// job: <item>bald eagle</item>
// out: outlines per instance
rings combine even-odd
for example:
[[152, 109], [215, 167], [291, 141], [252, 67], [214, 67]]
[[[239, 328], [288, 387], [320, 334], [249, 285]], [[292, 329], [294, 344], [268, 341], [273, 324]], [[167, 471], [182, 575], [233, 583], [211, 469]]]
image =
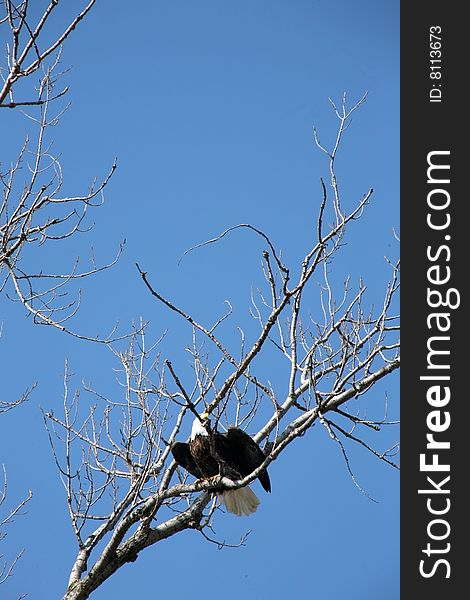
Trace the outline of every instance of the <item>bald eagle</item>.
[[[233, 480], [241, 479], [248, 475], [261, 465], [265, 459], [265, 454], [253, 439], [242, 430], [236, 427], [229, 427], [225, 434], [211, 429], [207, 413], [194, 420], [189, 442], [175, 442], [172, 446], [171, 450], [176, 463], [198, 479], [206, 479], [221, 474]], [[251, 514], [255, 512], [260, 502], [256, 495], [248, 485], [234, 490], [225, 490], [217, 494], [229, 512], [238, 516]], [[266, 492], [271, 492], [271, 485], [268, 473], [265, 468], [258, 476], [259, 481]]]

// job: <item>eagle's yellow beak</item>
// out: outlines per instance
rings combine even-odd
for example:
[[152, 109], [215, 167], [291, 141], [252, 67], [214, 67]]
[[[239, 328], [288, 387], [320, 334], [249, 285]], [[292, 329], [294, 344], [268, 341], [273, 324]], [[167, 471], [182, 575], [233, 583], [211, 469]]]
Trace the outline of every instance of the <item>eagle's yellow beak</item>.
[[209, 419], [209, 413], [207, 412], [205, 412], [201, 414], [200, 417], [202, 421], [205, 421]]

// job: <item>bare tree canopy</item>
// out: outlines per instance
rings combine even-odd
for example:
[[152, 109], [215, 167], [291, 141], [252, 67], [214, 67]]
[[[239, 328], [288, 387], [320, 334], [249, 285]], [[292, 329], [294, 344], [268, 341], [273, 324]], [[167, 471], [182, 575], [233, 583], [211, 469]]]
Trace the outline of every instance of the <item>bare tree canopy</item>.
[[[116, 169], [115, 161], [101, 181], [93, 180], [84, 193], [69, 195], [63, 193], [64, 179], [60, 160], [53, 150], [50, 130], [56, 126], [67, 106], [56, 102], [68, 92], [67, 88], [57, 91], [60, 74], [61, 46], [94, 4], [93, 0], [78, 14], [72, 17], [68, 26], [50, 40], [49, 24], [59, 3], [52, 0], [42, 14], [36, 16], [27, 1], [19, 3], [5, 0], [4, 9], [6, 14], [0, 20], [0, 27], [11, 36], [7, 45], [6, 64], [0, 68], [4, 86], [0, 92], [0, 107], [30, 109], [24, 115], [34, 123], [34, 138], [24, 137], [19, 154], [8, 164], [0, 164], [0, 182], [2, 189], [2, 199], [0, 209], [0, 293], [12, 292], [31, 315], [36, 323], [53, 326], [76, 337], [96, 341], [110, 341], [115, 335], [114, 330], [102, 340], [88, 336], [69, 328], [68, 323], [79, 311], [81, 299], [80, 289], [70, 298], [70, 284], [96, 274], [114, 265], [122, 252], [123, 243], [117, 254], [108, 264], [97, 265], [92, 255], [88, 267], [82, 269], [78, 256], [68, 272], [54, 272], [51, 266], [41, 264], [39, 270], [33, 270], [34, 258], [41, 253], [41, 247], [51, 244], [59, 245], [61, 241], [88, 231], [93, 226], [86, 217], [90, 210], [101, 205], [104, 200], [104, 189]], [[39, 83], [32, 84], [38, 70], [41, 74]], [[17, 94], [26, 94], [25, 99], [17, 100]]]
[[[205, 201], [206, 190], [197, 176], [206, 149], [196, 156], [207, 131], [196, 130], [179, 138], [176, 125], [179, 119], [182, 131], [190, 121], [183, 110], [164, 132], [167, 116], [158, 94], [150, 101], [121, 64], [123, 48], [139, 47], [141, 60], [134, 66], [139, 73], [148, 57], [147, 74], [162, 98], [171, 97], [173, 71], [165, 74], [166, 60], [178, 73], [178, 46], [147, 14], [141, 27], [151, 37], [118, 41], [101, 18], [107, 11], [94, 0], [72, 6], [58, 0], [37, 4], [5, 0], [1, 14], [0, 120], [16, 118], [25, 128], [6, 127], [8, 144], [0, 148], [0, 304], [6, 307], [5, 332], [0, 329], [0, 349], [6, 350], [8, 385], [0, 394], [0, 420], [17, 428], [16, 437], [11, 429], [0, 449], [6, 456], [0, 493], [0, 589], [6, 589], [25, 561], [31, 545], [54, 546], [61, 570], [54, 579], [54, 598], [81, 600], [106, 592], [119, 571], [132, 582], [133, 571], [147, 556], [155, 556], [160, 578], [167, 540], [183, 545], [189, 531], [207, 547], [236, 548], [249, 544], [251, 530], [265, 511], [271, 524], [282, 520], [280, 513], [268, 514], [272, 497], [288, 490], [295, 504], [304, 483], [293, 478], [311, 479], [322, 462], [319, 437], [328, 441], [341, 460], [341, 472], [351, 490], [372, 507], [378, 502], [354, 459], [359, 448], [369, 461], [393, 472], [398, 470], [397, 399], [393, 383], [400, 366], [398, 238], [393, 223], [381, 223], [379, 242], [369, 225], [380, 221], [385, 187], [363, 159], [368, 142], [358, 141], [361, 119], [375, 101], [367, 91], [332, 94], [310, 133], [312, 110], [294, 123], [302, 135], [308, 134], [308, 183], [302, 182], [300, 195], [290, 168], [284, 174], [271, 173], [266, 195], [248, 189], [262, 170], [237, 189], [238, 167], [246, 173], [258, 159], [265, 166], [278, 159], [251, 151], [247, 131], [259, 135], [251, 121], [232, 163], [214, 143], [208, 152], [206, 179], [211, 185], [220, 178], [215, 199]], [[175, 462], [175, 445], [188, 442], [193, 422], [206, 431], [217, 474]], [[68, 85], [67, 47], [89, 25], [89, 47], [76, 44], [74, 58], [97, 66], [80, 92]], [[214, 445], [236, 432], [257, 456], [252, 469], [237, 468]], [[220, 501], [228, 493], [261, 485], [273, 494], [261, 494], [249, 510], [229, 509]], [[230, 104], [222, 120], [228, 131], [217, 132], [217, 122], [193, 98], [200, 123], [215, 123], [213, 133], [221, 145], [237, 139], [227, 115], [238, 111]], [[11, 368], [23, 316], [35, 339]], [[39, 539], [25, 539], [23, 522], [51, 519]], [[117, 140], [95, 138], [89, 133], [108, 118]], [[312, 511], [329, 520], [334, 514], [322, 503], [322, 492], [310, 500]], [[94, 167], [90, 176], [79, 167], [67, 166], [82, 152]], [[257, 513], [237, 520], [243, 532], [238, 538], [226, 527], [233, 514]], [[80, 97], [77, 113], [95, 121], [75, 119], [69, 98]], [[140, 105], [119, 114], [133, 91]], [[117, 80], [104, 106], [100, 95], [108, 82]], [[288, 182], [292, 196], [276, 192], [276, 181]], [[169, 44], [171, 59], [157, 51], [158, 44]], [[34, 594], [34, 587], [16, 585], [19, 594]], [[95, 227], [111, 196], [112, 210]], [[344, 169], [343, 160], [349, 156], [360, 166]], [[120, 146], [107, 158], [101, 148]], [[380, 259], [380, 277], [369, 262]], [[184, 45], [184, 64], [189, 63], [189, 46]], [[157, 46], [150, 52], [145, 44], [152, 38]], [[78, 139], [61, 138], [61, 128]], [[161, 180], [167, 177], [166, 195], [161, 193]], [[285, 507], [285, 518], [292, 518], [292, 507]], [[119, 324], [133, 322], [122, 334]], [[46, 532], [59, 536], [49, 544]]]
[[[102, 398], [98, 390], [93, 390], [99, 402], [83, 415], [78, 394], [69, 395], [67, 371], [65, 377], [64, 418], [52, 413], [45, 414], [54, 454], [64, 484], [79, 551], [70, 576], [67, 599], [84, 599], [125, 563], [135, 561], [142, 550], [186, 529], [210, 530], [217, 515], [217, 502], [211, 502], [211, 491], [221, 485], [232, 490], [250, 483], [297, 439], [318, 421], [339, 445], [355, 483], [343, 442], [347, 438], [365, 446], [374, 456], [395, 468], [396, 446], [380, 452], [361, 439], [363, 428], [379, 429], [390, 421], [374, 421], [347, 411], [346, 403], [370, 392], [376, 382], [400, 367], [396, 294], [398, 290], [398, 264], [390, 264], [390, 279], [378, 308], [368, 306], [364, 281], [353, 284], [347, 277], [339, 294], [330, 280], [334, 259], [348, 228], [361, 218], [374, 193], [369, 189], [349, 212], [343, 211], [334, 162], [346, 127], [365, 97], [348, 109], [346, 94], [339, 107], [332, 103], [339, 124], [333, 148], [325, 148], [315, 133], [316, 144], [329, 158], [330, 190], [321, 179], [316, 223], [312, 228], [311, 247], [295, 269], [285, 264], [268, 235], [248, 223], [227, 230], [207, 243], [215, 243], [241, 229], [261, 237], [266, 248], [261, 255], [264, 283], [251, 298], [251, 313], [258, 333], [240, 331], [239, 347], [227, 347], [222, 330], [232, 317], [230, 303], [225, 313], [206, 326], [157, 291], [148, 272], [136, 265], [148, 292], [159, 302], [185, 320], [192, 332], [192, 345], [187, 348], [193, 362], [193, 377], [183, 382], [176, 367], [147, 345], [143, 332], [136, 334], [125, 352], [114, 350], [122, 365], [121, 383], [125, 390], [125, 400]], [[178, 475], [169, 449], [179, 436], [184, 420], [201, 412], [209, 412], [220, 426], [256, 427], [255, 441], [266, 446], [265, 461], [240, 481], [222, 477], [215, 481], [188, 482], [184, 473]], [[272, 361], [272, 352], [279, 352], [289, 366], [287, 392], [283, 397], [258, 373], [260, 363]], [[313, 279], [320, 281], [319, 310], [312, 311], [312, 298], [307, 296]]]
[[[48, 96], [47, 92], [54, 77], [54, 71], [60, 51], [61, 46], [80, 22], [95, 4], [95, 0], [91, 0], [78, 14], [73, 15], [65, 28], [59, 33], [53, 34], [53, 38], [48, 37], [51, 22], [59, 4], [59, 0], [51, 0], [42, 13], [35, 14], [35, 8], [31, 9], [30, 3], [26, 0], [20, 1], [4, 0], [4, 13], [0, 18], [0, 25], [9, 31], [10, 40], [7, 45], [6, 64], [2, 66], [2, 75], [3, 83], [0, 93], [0, 108], [14, 108], [28, 106], [40, 106], [46, 104], [50, 99], [59, 98], [67, 92], [67, 87], [52, 96]], [[24, 97], [17, 98], [16, 91], [20, 84], [27, 78], [31, 79], [38, 70], [42, 71], [39, 87], [29, 86]]]
[[[81, 334], [69, 328], [66, 323], [77, 314], [80, 306], [80, 289], [74, 298], [69, 298], [70, 283], [91, 276], [114, 265], [122, 250], [122, 245], [116, 257], [108, 264], [98, 265], [92, 260], [87, 270], [80, 270], [78, 257], [67, 272], [52, 272], [53, 265], [43, 264], [39, 258], [46, 244], [57, 243], [89, 230], [90, 226], [86, 219], [88, 210], [104, 203], [103, 191], [116, 168], [115, 163], [101, 182], [93, 181], [84, 194], [69, 196], [61, 193], [64, 182], [60, 160], [53, 152], [49, 131], [57, 125], [68, 105], [53, 104], [67, 94], [67, 86], [57, 91], [62, 45], [93, 6], [94, 0], [84, 7], [82, 11], [71, 16], [66, 28], [57, 33], [51, 23], [59, 2], [51, 0], [41, 13], [26, 0], [18, 2], [4, 0], [0, 14], [0, 37], [2, 44], [0, 68], [0, 108], [18, 109], [33, 124], [34, 138], [27, 135], [13, 141], [21, 147], [17, 155], [4, 158], [5, 147], [1, 147], [0, 166], [0, 296], [17, 299], [36, 323], [52, 326], [75, 337], [96, 341], [102, 340]], [[0, 541], [6, 537], [6, 530], [22, 512], [32, 493], [11, 508], [7, 508], [8, 473], [3, 465], [4, 484], [0, 497]], [[28, 400], [37, 383], [31, 383], [20, 395], [13, 399], [0, 396], [0, 416]], [[6, 557], [0, 565], [0, 585], [13, 575], [15, 566], [23, 554], [24, 548], [10, 562]], [[2, 334], [2, 323], [0, 323], [0, 345]], [[113, 339], [113, 332], [104, 341]]]

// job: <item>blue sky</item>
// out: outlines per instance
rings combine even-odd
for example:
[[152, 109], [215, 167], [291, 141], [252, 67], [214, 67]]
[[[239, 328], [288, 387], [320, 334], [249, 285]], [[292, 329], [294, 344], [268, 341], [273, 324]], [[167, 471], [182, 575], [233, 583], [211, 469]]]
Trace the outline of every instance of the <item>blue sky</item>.
[[[238, 232], [218, 245], [201, 249], [178, 262], [185, 250], [233, 225], [249, 222], [269, 233], [287, 262], [296, 262], [305, 251], [320, 198], [319, 176], [327, 177], [327, 163], [314, 144], [312, 126], [316, 126], [325, 145], [332, 142], [336, 123], [327, 97], [339, 101], [344, 90], [353, 102], [368, 90], [368, 101], [355, 115], [338, 159], [338, 175], [346, 205], [350, 206], [373, 186], [373, 201], [342, 249], [335, 277], [364, 275], [371, 303], [378, 302], [389, 273], [383, 256], [397, 257], [397, 246], [391, 231], [399, 225], [399, 2], [390, 1], [201, 1], [148, 2], [132, 10], [128, 2], [99, 3], [66, 44], [62, 58], [71, 106], [54, 132], [54, 150], [62, 156], [66, 191], [83, 192], [94, 176], [101, 178], [117, 156], [118, 170], [106, 191], [106, 204], [93, 214], [94, 230], [31, 259], [66, 265], [93, 247], [99, 261], [111, 258], [124, 237], [127, 249], [116, 267], [86, 284], [82, 309], [75, 326], [87, 334], [106, 333], [118, 319], [123, 330], [141, 316], [150, 321], [149, 336], [156, 338], [168, 328], [164, 350], [176, 364], [185, 360], [183, 347], [189, 332], [148, 296], [133, 265], [137, 260], [162, 292], [207, 324], [223, 312], [223, 301], [228, 298], [241, 325], [249, 328], [250, 288], [259, 282], [261, 245], [245, 232]], [[398, 599], [399, 474], [359, 448], [347, 447], [356, 477], [377, 503], [372, 502], [353, 485], [338, 448], [318, 425], [270, 467], [274, 493], [266, 496], [255, 483], [263, 504], [251, 518], [218, 517], [217, 534], [233, 544], [248, 530], [252, 531], [244, 548], [220, 550], [190, 531], [144, 551], [137, 562], [125, 567], [92, 596], [98, 600], [175, 594], [178, 599], [194, 593], [194, 585], [204, 586], [206, 598], [271, 598], [299, 597], [360, 600]], [[111, 396], [115, 391], [114, 358], [106, 349], [72, 339], [43, 327], [34, 327], [18, 305], [0, 297], [2, 397], [13, 397], [37, 380], [38, 386], [28, 403], [1, 417], [0, 460], [8, 468], [11, 503], [32, 489], [35, 497], [2, 544], [2, 552], [10, 556], [20, 547], [28, 548], [14, 576], [4, 587], [7, 599], [27, 591], [30, 598], [61, 598], [76, 550], [63, 490], [52, 459], [39, 408], [61, 411], [64, 359], [68, 357], [78, 388], [82, 379]], [[19, 148], [26, 126], [20, 114], [1, 112], [0, 152], [3, 161]], [[392, 376], [376, 387], [366, 401], [369, 410], [381, 416], [387, 393], [392, 418], [398, 414], [398, 376]], [[383, 431], [376, 445], [384, 448], [397, 437], [397, 431]], [[56, 20], [58, 28], [66, 22], [65, 10]]]

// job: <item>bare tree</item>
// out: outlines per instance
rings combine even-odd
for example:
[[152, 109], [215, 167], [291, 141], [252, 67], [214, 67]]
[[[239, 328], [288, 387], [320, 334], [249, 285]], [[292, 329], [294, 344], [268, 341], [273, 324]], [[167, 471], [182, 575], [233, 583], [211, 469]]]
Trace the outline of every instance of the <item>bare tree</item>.
[[[8, 509], [6, 507], [8, 483], [7, 475], [5, 467], [3, 465], [3, 485], [0, 491], [0, 543], [7, 535], [6, 528], [12, 524], [17, 516], [21, 515], [22, 510], [26, 504], [32, 497], [32, 492], [30, 491], [27, 497], [21, 501], [12, 508]], [[9, 560], [0, 553], [0, 585], [4, 583], [13, 574], [15, 566], [20, 559], [24, 552], [24, 548], [17, 552], [15, 557]]]
[[[42, 40], [46, 37], [53, 14], [57, 12], [61, 0], [51, 0], [43, 12], [34, 17], [30, 17], [31, 9], [29, 0], [23, 0], [16, 2], [9, 0], [4, 0], [4, 6], [3, 13], [0, 17], [0, 28], [7, 29], [10, 39], [6, 47], [6, 64], [1, 66], [1, 74], [3, 85], [0, 91], [0, 108], [12, 108], [44, 105], [50, 98], [45, 98], [43, 94], [45, 88], [50, 87], [51, 77], [51, 68], [47, 61], [52, 59], [52, 63], [56, 62], [58, 53], [62, 45], [79, 23], [92, 8], [96, 0], [91, 0], [78, 15], [72, 17], [65, 28], [56, 34], [44, 44]], [[40, 84], [35, 90], [27, 89], [26, 95], [17, 99], [15, 93], [18, 84], [42, 70]], [[69, 91], [65, 88], [51, 98], [57, 98]]]
[[[91, 208], [102, 204], [104, 189], [117, 166], [113, 164], [101, 182], [93, 181], [83, 193], [70, 196], [61, 194], [63, 183], [61, 164], [57, 156], [53, 154], [49, 130], [56, 125], [67, 107], [62, 102], [69, 88], [57, 88], [61, 74], [60, 65], [62, 46], [93, 6], [96, 0], [84, 4], [82, 9], [72, 8], [74, 12], [63, 29], [56, 31], [53, 17], [64, 3], [59, 0], [50, 0], [42, 12], [27, 0], [18, 1], [4, 0], [0, 9], [0, 38], [5, 51], [0, 64], [0, 109], [15, 109], [25, 116], [25, 131], [32, 125], [33, 133], [11, 143], [19, 149], [6, 164], [0, 162], [0, 296], [16, 298], [32, 317], [35, 323], [52, 326], [79, 338], [107, 342], [113, 339], [114, 331], [100, 339], [79, 333], [68, 327], [68, 322], [78, 311], [80, 304], [80, 289], [72, 289], [71, 284], [95, 274], [113, 265], [122, 251], [122, 244], [115, 258], [105, 265], [97, 265], [92, 257], [88, 267], [80, 270], [78, 258], [73, 260], [67, 272], [54, 272], [52, 264], [41, 264], [41, 250], [45, 245], [58, 243], [89, 229], [85, 218]], [[21, 513], [31, 494], [12, 508], [7, 508], [7, 474], [4, 468], [4, 484], [0, 494], [0, 542], [6, 535], [6, 530]], [[33, 383], [16, 399], [0, 398], [0, 414], [5, 413], [26, 401], [34, 388]], [[2, 558], [0, 565], [0, 584], [10, 577], [23, 551], [10, 561]], [[0, 116], [4, 119], [9, 111], [0, 111]], [[4, 128], [1, 142], [5, 142]]]
[[[54, 272], [53, 265], [42, 264], [38, 270], [42, 246], [60, 243], [90, 229], [86, 219], [89, 210], [102, 204], [104, 200], [103, 191], [116, 169], [115, 162], [100, 182], [93, 180], [86, 190], [74, 195], [64, 195], [62, 169], [58, 156], [53, 153], [49, 129], [57, 124], [67, 107], [59, 101], [68, 91], [66, 87], [57, 92], [62, 45], [93, 6], [94, 0], [90, 1], [80, 12], [71, 18], [66, 27], [51, 38], [54, 30], [48, 31], [51, 17], [61, 3], [57, 0], [51, 0], [43, 12], [34, 18], [30, 16], [31, 7], [27, 0], [18, 3], [4, 0], [4, 16], [0, 18], [0, 26], [11, 38], [6, 47], [6, 64], [0, 67], [3, 84], [0, 94], [0, 108], [18, 108], [33, 124], [34, 135], [22, 140], [18, 154], [7, 166], [0, 164], [0, 183], [2, 190], [0, 209], [0, 293], [8, 293], [18, 299], [37, 324], [52, 326], [79, 338], [109, 343], [115, 336], [115, 330], [99, 339], [77, 332], [67, 324], [78, 312], [82, 293], [71, 284], [96, 274], [114, 265], [122, 250], [122, 243], [116, 255], [108, 264], [97, 265], [92, 252], [88, 266], [81, 268], [79, 258], [74, 259], [68, 271]], [[43, 48], [42, 42], [46, 32], [48, 41]], [[39, 79], [32, 85], [35, 74], [39, 74]]]
[[[87, 386], [84, 391], [95, 399], [88, 407], [81, 404], [79, 391], [71, 394], [69, 372], [65, 371], [64, 415], [44, 414], [53, 452], [66, 492], [69, 511], [79, 550], [71, 570], [64, 600], [84, 600], [124, 564], [135, 561], [142, 550], [186, 529], [197, 530], [211, 542], [214, 522], [222, 512], [213, 495], [215, 489], [245, 486], [317, 422], [342, 450], [346, 466], [357, 486], [343, 440], [355, 441], [380, 460], [395, 468], [396, 446], [379, 451], [364, 439], [363, 430], [379, 431], [384, 424], [391, 424], [386, 415], [380, 420], [367, 419], [364, 412], [348, 411], [347, 402], [365, 396], [379, 381], [400, 367], [396, 297], [399, 286], [398, 264], [387, 260], [391, 275], [379, 307], [370, 304], [362, 277], [355, 285], [347, 275], [340, 291], [331, 279], [332, 265], [348, 230], [361, 218], [374, 193], [369, 189], [350, 211], [343, 210], [335, 168], [337, 155], [350, 118], [366, 97], [348, 109], [345, 94], [339, 107], [331, 102], [339, 125], [331, 150], [322, 145], [315, 130], [315, 144], [328, 157], [329, 173], [328, 187], [321, 178], [316, 219], [313, 223], [310, 247], [295, 270], [286, 265], [271, 238], [252, 224], [238, 224], [201, 245], [212, 244], [242, 229], [259, 237], [265, 246], [261, 259], [263, 283], [250, 299], [254, 327], [244, 332], [240, 327], [238, 344], [224, 342], [224, 334], [232, 319], [231, 306], [210, 325], [202, 325], [189, 312], [161, 294], [152, 283], [152, 276], [137, 265], [146, 289], [160, 305], [178, 315], [188, 324], [192, 370], [190, 375], [160, 355], [158, 345], [147, 346], [142, 325], [137, 328], [126, 350], [108, 344], [121, 364], [121, 393], [112, 399]], [[262, 465], [245, 478], [235, 481], [223, 476], [210, 481], [187, 482], [187, 474], [179, 471], [171, 456], [170, 447], [177, 438], [186, 419], [204, 411], [209, 411], [220, 428], [232, 424], [255, 431], [254, 440], [263, 446], [266, 457]], [[285, 394], [280, 395], [269, 379], [263, 378], [261, 365], [270, 365], [276, 352], [286, 364]], [[312, 284], [319, 284], [317, 295]]]

